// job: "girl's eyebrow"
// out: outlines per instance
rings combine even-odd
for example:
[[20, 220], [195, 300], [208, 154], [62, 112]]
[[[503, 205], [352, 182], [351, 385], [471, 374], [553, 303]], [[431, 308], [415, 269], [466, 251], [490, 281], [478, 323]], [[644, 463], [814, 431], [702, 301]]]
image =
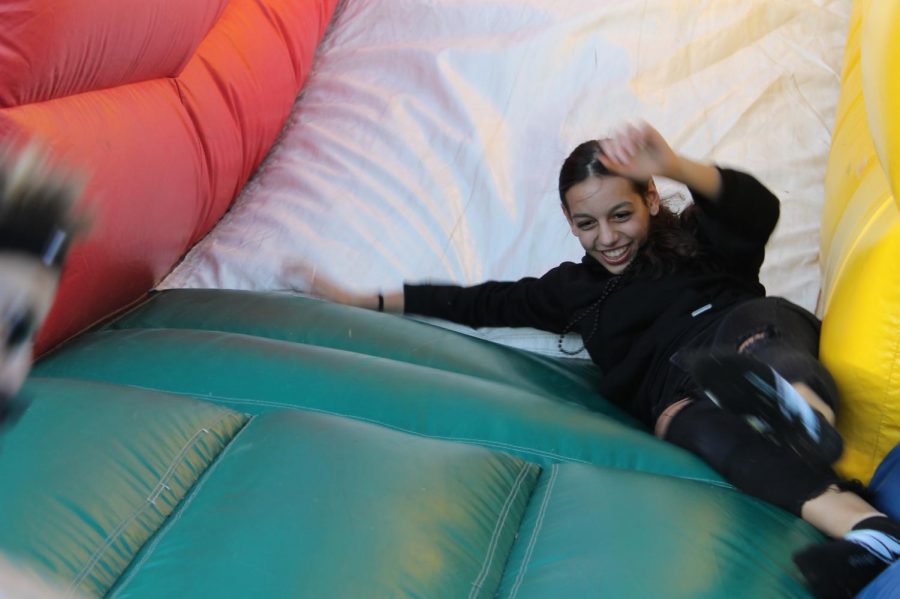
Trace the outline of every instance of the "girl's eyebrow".
[[[608, 213], [612, 213], [622, 208], [631, 208], [631, 201], [624, 201], [615, 205], [609, 209]], [[576, 213], [572, 215], [573, 219], [577, 217], [584, 217], [595, 218], [588, 214], [582, 213]]]
[[616, 211], [622, 208], [628, 207], [629, 209], [631, 206], [631, 202], [629, 201], [623, 201], [613, 206], [608, 212], [611, 213]]

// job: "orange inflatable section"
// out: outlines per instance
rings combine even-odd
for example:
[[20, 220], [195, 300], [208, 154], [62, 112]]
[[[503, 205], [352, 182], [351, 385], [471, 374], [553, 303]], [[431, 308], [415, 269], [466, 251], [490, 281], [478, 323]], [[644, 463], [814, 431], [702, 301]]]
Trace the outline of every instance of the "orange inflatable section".
[[218, 220], [274, 142], [311, 67], [314, 53], [338, 0], [145, 0], [135, 3], [118, 0], [15, 0], [0, 4], [0, 73], [0, 142], [40, 138], [56, 157], [91, 174], [83, 206], [93, 221], [90, 235], [72, 249], [55, 306], [38, 340], [39, 353], [143, 297]]
[[4, 0], [0, 5], [0, 67], [0, 106], [6, 107], [47, 100], [157, 78], [175, 76], [184, 68], [227, 4], [227, 0], [148, 0], [134, 1], [112, 0]]
[[[196, 55], [176, 80], [184, 104], [197, 128], [204, 155], [204, 162], [208, 168], [205, 187], [210, 193], [202, 202], [203, 209], [191, 239], [192, 244], [199, 240], [221, 216], [265, 155], [283, 125], [312, 62], [315, 50], [330, 14], [321, 9], [322, 2], [287, 0], [270, 0], [264, 4], [253, 0], [232, 0], [216, 26], [199, 47]], [[304, 22], [316, 27], [306, 36], [298, 36], [293, 24]], [[320, 10], [313, 20], [308, 13], [318, 6]]]

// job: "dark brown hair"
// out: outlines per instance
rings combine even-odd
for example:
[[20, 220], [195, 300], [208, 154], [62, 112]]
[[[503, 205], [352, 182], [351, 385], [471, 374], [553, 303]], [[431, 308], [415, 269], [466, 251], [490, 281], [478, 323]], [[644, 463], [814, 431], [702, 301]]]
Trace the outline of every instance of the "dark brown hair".
[[[625, 271], [627, 275], [641, 274], [657, 278], [677, 270], [683, 263], [700, 257], [700, 249], [696, 237], [697, 227], [694, 206], [690, 206], [678, 215], [661, 201], [658, 214], [650, 216], [647, 240], [642, 245], [634, 260]], [[565, 196], [569, 189], [591, 177], [620, 177], [605, 167], [599, 159], [603, 154], [599, 141], [591, 140], [578, 145], [564, 162], [559, 175], [559, 198], [568, 213], [569, 207]], [[649, 191], [649, 182], [629, 180], [634, 190], [647, 202]]]

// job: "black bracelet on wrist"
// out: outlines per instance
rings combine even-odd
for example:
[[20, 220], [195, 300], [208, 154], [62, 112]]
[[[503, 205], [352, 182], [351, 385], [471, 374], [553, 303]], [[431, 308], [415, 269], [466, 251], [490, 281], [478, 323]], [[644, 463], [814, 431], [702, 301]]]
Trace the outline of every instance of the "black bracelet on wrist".
[[384, 311], [384, 297], [382, 293], [378, 293], [378, 305], [377, 309], [380, 313]]

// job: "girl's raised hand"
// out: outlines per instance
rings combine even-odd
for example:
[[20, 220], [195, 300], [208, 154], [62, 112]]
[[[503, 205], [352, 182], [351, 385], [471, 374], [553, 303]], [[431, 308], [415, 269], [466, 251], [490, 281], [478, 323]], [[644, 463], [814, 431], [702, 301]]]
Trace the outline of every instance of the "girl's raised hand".
[[636, 181], [645, 182], [655, 175], [671, 177], [678, 164], [678, 157], [658, 131], [643, 121], [637, 125], [630, 125], [606, 139], [599, 141], [603, 153], [600, 157], [601, 163], [612, 172]]

